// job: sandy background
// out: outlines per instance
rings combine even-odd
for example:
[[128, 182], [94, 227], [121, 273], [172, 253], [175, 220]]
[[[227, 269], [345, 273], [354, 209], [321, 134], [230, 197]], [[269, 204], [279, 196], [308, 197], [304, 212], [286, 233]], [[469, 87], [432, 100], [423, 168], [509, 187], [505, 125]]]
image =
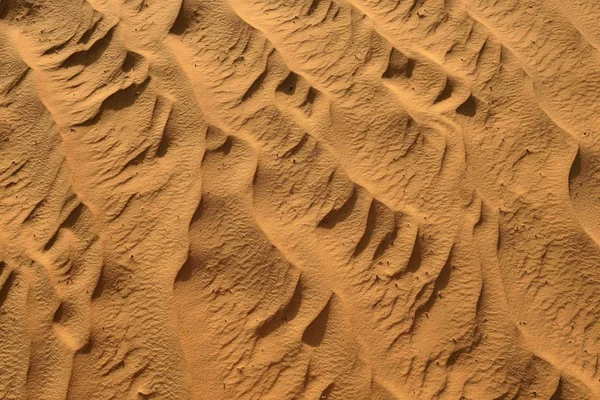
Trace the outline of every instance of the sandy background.
[[599, 353], [600, 263], [600, 2], [591, 0], [7, 0], [0, 0], [0, 399], [158, 399], [600, 399]]

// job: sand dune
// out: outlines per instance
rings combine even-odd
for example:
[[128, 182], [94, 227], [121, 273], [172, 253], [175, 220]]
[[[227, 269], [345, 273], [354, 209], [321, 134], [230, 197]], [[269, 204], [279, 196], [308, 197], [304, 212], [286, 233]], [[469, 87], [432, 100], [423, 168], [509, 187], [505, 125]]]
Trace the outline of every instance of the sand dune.
[[0, 399], [600, 399], [600, 111], [600, 2], [585, 0], [0, 0]]

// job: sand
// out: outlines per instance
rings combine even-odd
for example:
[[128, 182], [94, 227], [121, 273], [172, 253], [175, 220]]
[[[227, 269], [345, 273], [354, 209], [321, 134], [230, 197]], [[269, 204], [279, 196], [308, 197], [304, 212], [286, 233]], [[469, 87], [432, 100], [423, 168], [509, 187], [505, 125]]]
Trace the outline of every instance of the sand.
[[600, 393], [600, 2], [587, 0], [0, 0], [0, 398], [44, 400], [199, 399], [598, 399]]

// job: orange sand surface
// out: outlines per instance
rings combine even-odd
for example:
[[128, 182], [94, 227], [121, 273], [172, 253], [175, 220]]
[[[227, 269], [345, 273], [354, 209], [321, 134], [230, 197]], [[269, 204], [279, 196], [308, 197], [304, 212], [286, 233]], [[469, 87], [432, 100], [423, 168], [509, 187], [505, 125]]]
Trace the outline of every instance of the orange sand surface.
[[62, 400], [399, 399], [600, 399], [600, 0], [0, 0], [0, 399]]

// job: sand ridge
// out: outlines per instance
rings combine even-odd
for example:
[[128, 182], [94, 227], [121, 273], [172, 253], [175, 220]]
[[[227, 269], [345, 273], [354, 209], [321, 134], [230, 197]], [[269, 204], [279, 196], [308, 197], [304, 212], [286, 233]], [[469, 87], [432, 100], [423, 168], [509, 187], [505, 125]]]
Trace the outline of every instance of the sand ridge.
[[13, 399], [591, 399], [600, 397], [598, 304], [600, 299], [598, 202], [600, 61], [600, 7], [592, 1], [437, 0], [0, 0], [0, 398]]

